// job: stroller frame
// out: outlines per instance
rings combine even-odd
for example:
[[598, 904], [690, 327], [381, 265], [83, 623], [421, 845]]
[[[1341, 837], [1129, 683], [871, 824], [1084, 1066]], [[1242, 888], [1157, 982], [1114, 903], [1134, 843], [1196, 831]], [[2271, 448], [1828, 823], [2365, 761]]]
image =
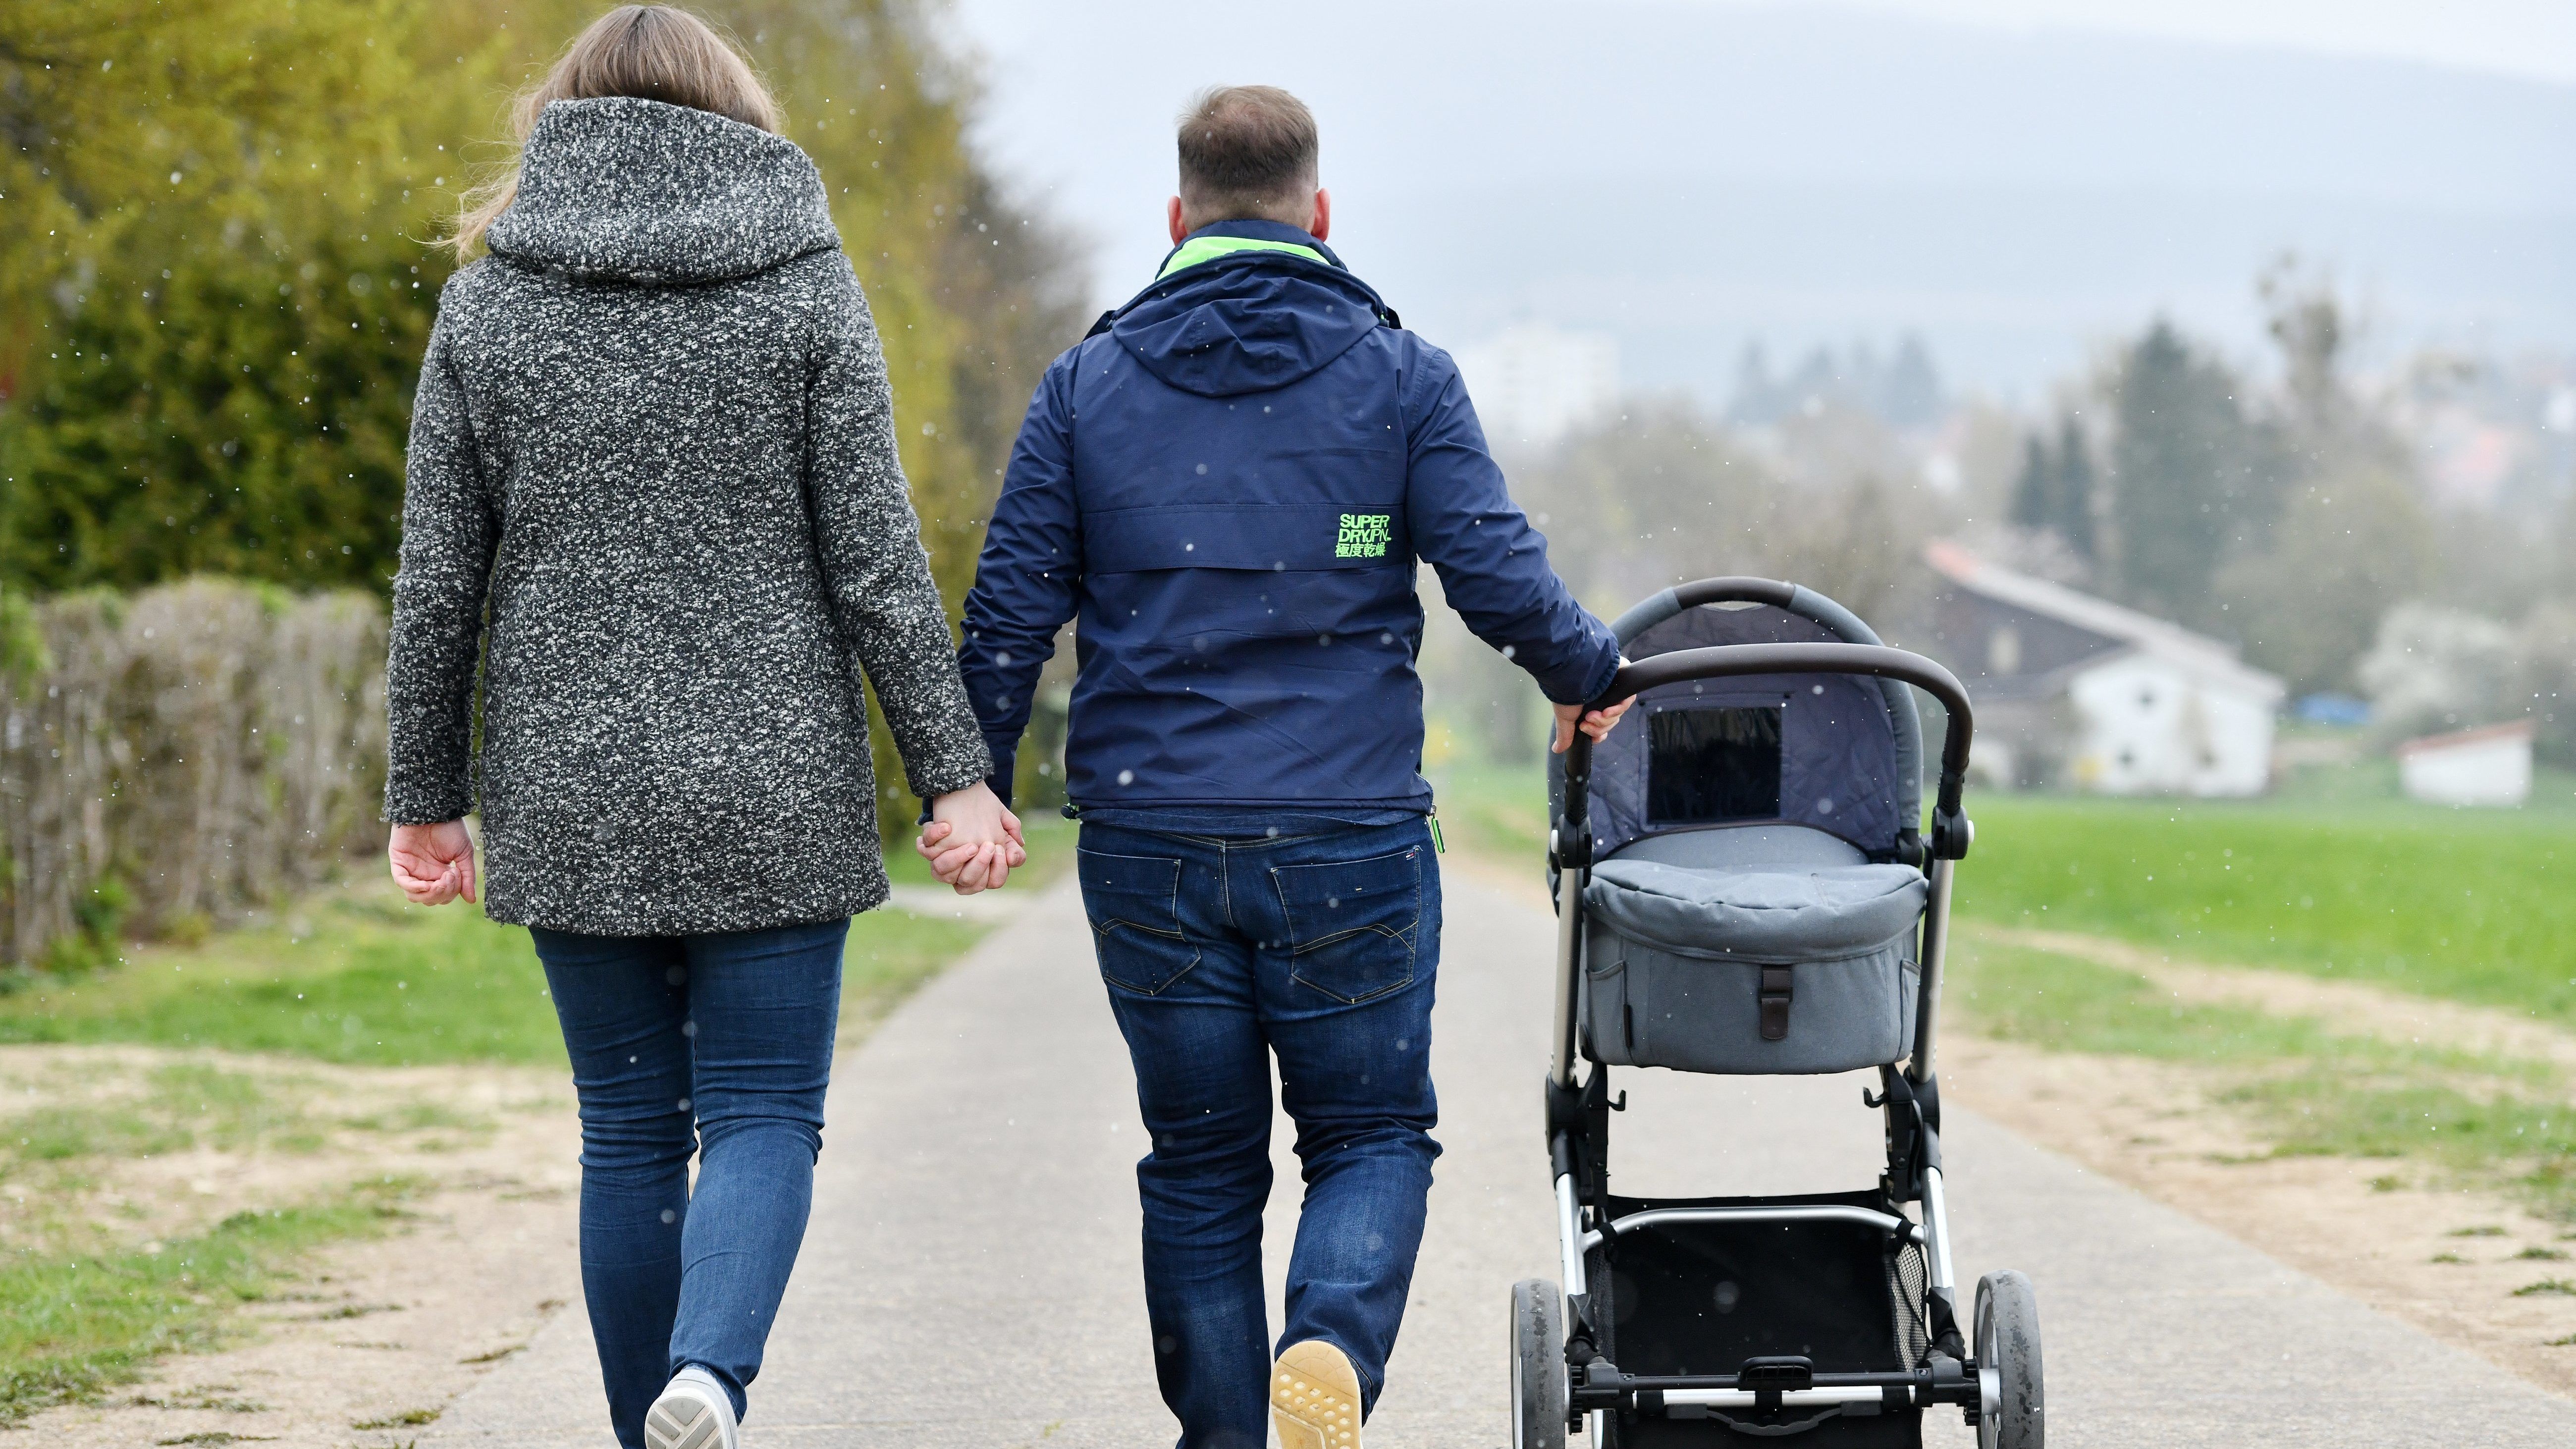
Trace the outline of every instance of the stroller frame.
[[[1609, 1092], [1609, 1066], [1588, 1056], [1580, 1033], [1586, 940], [1584, 889], [1596, 859], [1589, 804], [1594, 744], [1578, 732], [1564, 758], [1561, 805], [1549, 836], [1548, 863], [1556, 875], [1556, 1001], [1544, 1110], [1563, 1277], [1562, 1299], [1537, 1280], [1516, 1287], [1514, 1309], [1516, 1449], [1562, 1449], [1565, 1431], [1582, 1429], [1593, 1449], [1621, 1443], [1642, 1420], [1717, 1419], [1740, 1435], [1797, 1435], [1844, 1415], [1915, 1414], [1936, 1404], [1958, 1406], [1987, 1449], [2038, 1449], [2038, 1335], [2026, 1279], [2012, 1273], [1992, 1275], [1979, 1289], [1977, 1335], [2013, 1345], [2024, 1363], [1998, 1364], [2010, 1351], [1972, 1358], [1957, 1301], [1939, 1137], [1940, 1103], [1934, 1064], [1953, 871], [1974, 836], [1961, 802], [1973, 725], [1967, 693], [1948, 669], [1919, 655], [1873, 643], [1757, 643], [1681, 649], [1623, 664], [1597, 707], [1667, 685], [1742, 676], [1850, 674], [1903, 682], [1939, 700], [1948, 714], [1928, 841], [1904, 821], [1896, 858], [1925, 871], [1928, 887], [1916, 945], [1919, 976], [1913, 1038], [1902, 1064], [1882, 1064], [1880, 1092], [1862, 1091], [1864, 1104], [1884, 1114], [1886, 1161], [1877, 1199], [1891, 1208], [1919, 1205], [1919, 1220], [1843, 1199], [1743, 1199], [1616, 1210], [1607, 1186], [1608, 1116], [1626, 1105]], [[1803, 1356], [1750, 1357], [1733, 1373], [1640, 1374], [1623, 1371], [1600, 1351], [1607, 1339], [1587, 1279], [1587, 1256], [1625, 1233], [1695, 1224], [1839, 1224], [1884, 1234], [1890, 1256], [1909, 1243], [1922, 1255], [1922, 1301], [1915, 1305], [1925, 1350], [1910, 1369], [1820, 1372]], [[1786, 582], [1729, 576], [1683, 585], [1673, 591], [1676, 604], [1761, 603], [1828, 620], [1851, 620], [1839, 606]], [[1553, 1383], [1528, 1381], [1547, 1367], [1539, 1351], [1548, 1339], [1561, 1340], [1562, 1368]]]

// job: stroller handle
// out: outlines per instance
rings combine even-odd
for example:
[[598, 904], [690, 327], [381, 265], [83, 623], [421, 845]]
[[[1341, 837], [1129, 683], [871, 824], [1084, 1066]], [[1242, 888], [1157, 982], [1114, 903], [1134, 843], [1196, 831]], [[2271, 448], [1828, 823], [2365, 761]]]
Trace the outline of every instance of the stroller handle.
[[[1933, 824], [1933, 856], [1952, 860], [1964, 856], [1968, 842], [1961, 804], [1973, 726], [1972, 710], [1964, 688], [1950, 671], [1928, 658], [1892, 647], [1841, 643], [1774, 643], [1715, 646], [1664, 653], [1621, 665], [1604, 695], [1586, 708], [1599, 708], [1661, 686], [1688, 681], [1755, 675], [1806, 674], [1863, 675], [1894, 679], [1922, 689], [1941, 702], [1947, 714]], [[1578, 731], [1565, 756], [1563, 824], [1588, 839], [1588, 791], [1593, 741]], [[1712, 580], [1709, 584], [1737, 584], [1756, 581]]]
[[1723, 576], [1676, 585], [1672, 590], [1676, 603], [1685, 608], [1715, 603], [1746, 602], [1765, 604], [1782, 609], [1790, 608], [1797, 592], [1796, 584], [1785, 581], [1746, 576]]

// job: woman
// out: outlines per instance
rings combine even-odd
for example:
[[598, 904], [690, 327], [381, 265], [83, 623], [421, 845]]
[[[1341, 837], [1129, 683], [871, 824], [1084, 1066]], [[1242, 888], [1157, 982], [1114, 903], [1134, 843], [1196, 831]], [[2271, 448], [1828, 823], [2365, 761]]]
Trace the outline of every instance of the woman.
[[520, 163], [461, 219], [458, 253], [490, 252], [447, 283], [416, 398], [388, 671], [390, 868], [414, 902], [475, 899], [475, 862], [462, 817], [479, 802], [491, 917], [531, 927], [572, 1062], [583, 1131], [580, 1255], [615, 1433], [628, 1449], [729, 1449], [807, 1221], [849, 915], [885, 901], [860, 668], [874, 684], [915, 794], [930, 801], [962, 888], [997, 884], [1024, 856], [1017, 823], [983, 782], [991, 764], [964, 695], [898, 460], [885, 362], [813, 164], [777, 132], [777, 109], [744, 59], [696, 17], [667, 6], [624, 6], [589, 27], [519, 105]]

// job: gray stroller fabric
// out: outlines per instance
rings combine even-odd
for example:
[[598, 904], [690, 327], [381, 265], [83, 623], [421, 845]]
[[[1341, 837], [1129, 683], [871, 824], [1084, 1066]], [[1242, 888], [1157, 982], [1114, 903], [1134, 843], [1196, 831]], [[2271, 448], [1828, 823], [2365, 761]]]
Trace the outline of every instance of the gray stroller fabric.
[[[1896, 1061], [1911, 1048], [1917, 979], [1913, 937], [1929, 889], [1922, 873], [1901, 864], [1812, 864], [1819, 852], [1811, 845], [1781, 853], [1807, 858], [1698, 868], [1627, 856], [1602, 863], [1585, 889], [1584, 1036], [1589, 1054], [1606, 1063], [1724, 1074], [1804, 1074], [1840, 1072]], [[1772, 996], [1773, 1024], [1786, 1028], [1775, 1037], [1764, 1032], [1764, 996]], [[1710, 831], [1708, 837], [1751, 832]]]
[[1586, 913], [1622, 935], [1680, 955], [1720, 959], [1789, 962], [1832, 959], [1872, 949], [1912, 928], [1928, 890], [1924, 875], [1910, 867], [1892, 864], [1815, 867], [1802, 870], [1699, 870], [1619, 858], [1599, 866], [1585, 892]]
[[1619, 852], [1619, 859], [1698, 869], [1768, 868], [1772, 870], [1866, 864], [1866, 854], [1833, 834], [1803, 826], [1780, 824], [1759, 824], [1677, 831], [1639, 838]]

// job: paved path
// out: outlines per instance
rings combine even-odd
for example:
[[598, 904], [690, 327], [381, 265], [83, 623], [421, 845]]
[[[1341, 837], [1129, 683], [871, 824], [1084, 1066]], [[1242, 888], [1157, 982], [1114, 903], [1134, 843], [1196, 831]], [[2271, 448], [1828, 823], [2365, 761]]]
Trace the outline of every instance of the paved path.
[[[759, 1383], [746, 1439], [752, 1447], [1143, 1449], [1175, 1435], [1155, 1395], [1139, 1293], [1132, 1162], [1143, 1151], [1124, 1056], [1092, 968], [1078, 901], [1066, 884], [1041, 896], [893, 1017], [838, 1072], [811, 1233]], [[2576, 1445], [2576, 1407], [2403, 1326], [2236, 1242], [1955, 1109], [1948, 1147], [1961, 1279], [2013, 1265], [2034, 1278], [2043, 1309], [2056, 1449], [2096, 1446]], [[1505, 1443], [1504, 1303], [1515, 1277], [1554, 1274], [1550, 1203], [1535, 1118], [1546, 1028], [1550, 923], [1541, 903], [1452, 868], [1435, 1053], [1445, 1145], [1413, 1307], [1369, 1441], [1378, 1449], [1491, 1449]], [[1858, 1078], [1756, 1083], [1626, 1073], [1638, 1109], [1615, 1121], [1613, 1167], [1625, 1192], [1829, 1190], [1874, 1177], [1876, 1117], [1858, 1105]], [[468, 1393], [421, 1442], [427, 1446], [609, 1447], [586, 1324], [576, 1307]], [[1953, 1449], [1974, 1439], [1944, 1414], [1927, 1421], [1927, 1443]], [[1286, 1242], [1294, 1193], [1273, 1204], [1272, 1242]]]

